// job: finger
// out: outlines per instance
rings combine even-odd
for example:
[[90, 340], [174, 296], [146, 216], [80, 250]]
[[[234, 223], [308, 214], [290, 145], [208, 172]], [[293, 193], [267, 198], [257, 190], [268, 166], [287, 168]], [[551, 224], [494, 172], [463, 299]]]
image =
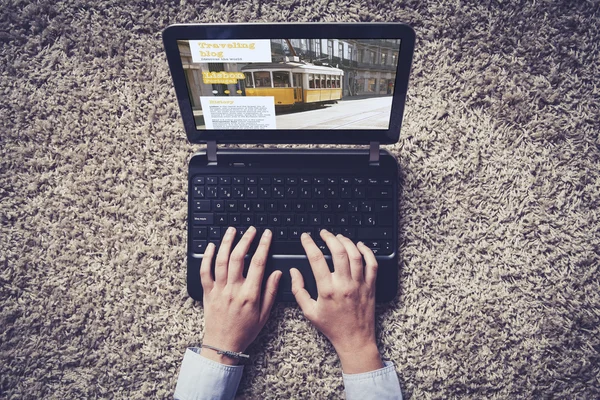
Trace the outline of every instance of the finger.
[[349, 239], [340, 234], [335, 237], [341, 242], [341, 244], [345, 247], [350, 265], [350, 269], [351, 273], [353, 279], [360, 282], [364, 281], [364, 267], [363, 256], [359, 251], [354, 243]]
[[377, 275], [378, 263], [371, 249], [361, 242], [360, 241], [357, 245], [358, 250], [362, 253], [365, 259], [365, 281], [370, 287], [374, 288]]
[[308, 317], [316, 303], [311, 297], [304, 287], [304, 280], [300, 272], [296, 268], [291, 268], [290, 273], [292, 281], [292, 293], [295, 297], [295, 298], [303, 313]]
[[260, 323], [262, 327], [265, 324], [268, 318], [275, 300], [282, 272], [278, 270], [272, 273], [267, 280], [263, 295], [263, 300], [261, 305], [260, 318]]
[[240, 282], [243, 278], [244, 259], [256, 234], [256, 229], [252, 226], [250, 226], [237, 244], [232, 252], [229, 260], [228, 283]]
[[235, 235], [236, 230], [232, 227], [229, 227], [226, 232], [223, 238], [218, 251], [216, 260], [215, 271], [215, 283], [224, 285], [227, 280], [227, 276], [229, 260], [232, 245]]
[[270, 245], [272, 238], [272, 232], [267, 228], [263, 233], [258, 246], [254, 255], [252, 258], [248, 272], [246, 281], [259, 290], [262, 284], [265, 269]]
[[331, 274], [322, 253], [309, 234], [303, 233], [301, 236], [301, 242], [307, 256], [317, 283], [317, 287], [321, 283], [327, 283], [331, 281]]
[[351, 279], [350, 267], [347, 253], [345, 248], [335, 236], [330, 232], [323, 228], [320, 232], [321, 237], [326, 243], [331, 253], [334, 266], [334, 275], [346, 279]]
[[211, 273], [211, 266], [215, 251], [215, 246], [213, 243], [209, 243], [203, 255], [203, 256], [200, 268], [200, 274], [201, 282], [204, 293], [207, 293], [211, 291], [214, 285], [214, 280]]

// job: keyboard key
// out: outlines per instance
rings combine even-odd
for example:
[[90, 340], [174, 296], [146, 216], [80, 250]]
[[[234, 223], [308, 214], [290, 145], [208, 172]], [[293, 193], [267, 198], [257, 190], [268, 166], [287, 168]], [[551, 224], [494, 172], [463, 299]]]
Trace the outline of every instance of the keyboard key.
[[225, 204], [223, 200], [213, 200], [212, 203], [213, 211], [220, 212], [224, 212], [225, 210]]
[[249, 185], [256, 185], [258, 181], [257, 182], [257, 177], [251, 176], [253, 177], [246, 177], [246, 181], [245, 183]]
[[217, 198], [218, 196], [218, 188], [215, 186], [207, 186], [206, 189], [206, 197], [209, 198]]
[[323, 185], [325, 183], [325, 179], [324, 178], [316, 177], [314, 178], [313, 179], [313, 184], [318, 185]]
[[194, 239], [202, 239], [207, 237], [208, 229], [207, 227], [203, 226], [201, 227], [194, 227], [192, 231], [192, 235]]
[[312, 178], [310, 177], [301, 177], [300, 179], [300, 183], [303, 184], [309, 184], [309, 186], [312, 182]]
[[373, 201], [361, 201], [360, 204], [360, 211], [363, 212], [372, 212], [373, 210]]
[[232, 178], [233, 184], [238, 185], [246, 183], [244, 177], [234, 177]]
[[197, 241], [195, 239], [192, 243], [192, 251], [193, 253], [202, 254], [205, 252], [207, 244], [207, 241], [205, 240], [201, 240]]
[[286, 184], [289, 185], [297, 185], [298, 183], [298, 179], [294, 177], [290, 177], [286, 178]]
[[269, 186], [262, 186], [262, 185], [258, 187], [258, 194], [260, 198], [271, 198], [271, 187]]
[[271, 183], [271, 177], [260, 177], [259, 180], [259, 184], [262, 185], [270, 185]]
[[247, 225], [253, 225], [254, 223], [254, 215], [250, 214], [244, 214], [241, 216], [242, 224]]
[[340, 225], [347, 225], [349, 224], [349, 220], [348, 215], [344, 214], [338, 214], [337, 217], [337, 224]]
[[291, 239], [299, 239], [302, 233], [302, 230], [298, 228], [289, 228], [288, 233], [288, 237]]
[[375, 204], [375, 211], [385, 213], [390, 213], [390, 215], [393, 211], [393, 204], [390, 202], [381, 201], [377, 201]]
[[220, 239], [221, 237], [221, 228], [219, 227], [210, 227], [209, 230], [209, 238], [214, 239]]
[[370, 226], [374, 226], [377, 224], [375, 215], [371, 214], [365, 214], [363, 217], [364, 226], [365, 225]]
[[357, 239], [365, 241], [365, 240], [376, 239], [385, 239], [390, 240], [393, 238], [392, 233], [392, 229], [390, 228], [367, 227], [363, 228], [357, 228]]
[[277, 177], [273, 178], [273, 183], [279, 185], [285, 184], [284, 183], [284, 179], [281, 177]]
[[378, 186], [376, 187], [370, 187], [368, 191], [368, 197], [371, 198], [384, 199], [388, 198], [392, 198], [392, 189], [388, 187], [384, 187]]
[[194, 190], [193, 193], [195, 198], [204, 198], [205, 196], [205, 187], [203, 186], [194, 186]]
[[279, 228], [276, 228], [274, 232], [276, 240], [277, 239], [287, 239], [287, 228], [283, 227]]
[[272, 197], [275, 198], [284, 198], [285, 188], [282, 186], [274, 186], [272, 190]]
[[359, 226], [363, 225], [361, 215], [351, 215], [350, 218], [350, 224], [353, 226]]
[[268, 221], [268, 219], [267, 214], [257, 214], [256, 217], [256, 224], [259, 225], [267, 225]]
[[237, 211], [238, 207], [237, 209], [238, 202], [235, 200], [230, 200], [225, 202], [225, 206], [227, 211], [229, 212], [233, 212]]
[[213, 225], [214, 221], [214, 217], [212, 213], [194, 213], [193, 216], [193, 221], [194, 225]]
[[281, 223], [281, 217], [277, 214], [269, 214], [269, 220], [268, 218], [269, 224], [276, 225], [280, 225]]
[[231, 178], [229, 177], [219, 177], [219, 184], [226, 185], [232, 184], [231, 183]]
[[296, 214], [296, 224], [301, 225], [307, 225], [308, 223], [308, 218], [306, 214]]
[[232, 192], [230, 187], [228, 186], [219, 186], [219, 198], [223, 199], [227, 199], [232, 197]]
[[369, 178], [368, 180], [368, 184], [371, 185], [377, 185], [379, 183], [378, 179], [373, 178]]
[[203, 212], [211, 211], [211, 201], [209, 200], [195, 200], [193, 204], [194, 204], [194, 211]]
[[256, 212], [264, 212], [265, 210], [265, 205], [263, 201], [253, 201], [252, 204], [252, 210]]
[[286, 195], [285, 193], [286, 198], [297, 198], [298, 196], [298, 192], [297, 187], [296, 187], [291, 186], [286, 188]]
[[209, 185], [216, 185], [217, 183], [218, 182], [216, 177], [206, 177], [206, 184]]
[[357, 186], [353, 188], [353, 197], [356, 198], [365, 198], [365, 190], [363, 187]]
[[241, 212], [251, 212], [252, 208], [253, 205], [251, 201], [239, 201], [238, 205]]
[[241, 222], [241, 218], [240, 214], [229, 214], [229, 225], [231, 225], [235, 226], [240, 224]]
[[300, 187], [300, 198], [306, 199], [310, 199], [311, 197], [311, 193], [312, 191], [310, 187]]
[[205, 177], [203, 176], [197, 176], [193, 178], [193, 184], [204, 185], [205, 183]]
[[237, 198], [240, 199], [245, 197], [245, 188], [242, 186], [235, 186], [233, 187], [232, 196], [233, 198]]
[[321, 215], [319, 214], [310, 214], [309, 219], [310, 226], [311, 225], [321, 225]]
[[227, 214], [223, 213], [217, 213], [215, 217], [215, 223], [220, 226], [223, 226], [228, 225], [228, 219]]
[[365, 179], [363, 178], [354, 178], [354, 184], [357, 185], [364, 185], [365, 183]]
[[246, 197], [250, 199], [256, 199], [258, 196], [258, 190], [256, 186], [248, 186], [246, 189]]

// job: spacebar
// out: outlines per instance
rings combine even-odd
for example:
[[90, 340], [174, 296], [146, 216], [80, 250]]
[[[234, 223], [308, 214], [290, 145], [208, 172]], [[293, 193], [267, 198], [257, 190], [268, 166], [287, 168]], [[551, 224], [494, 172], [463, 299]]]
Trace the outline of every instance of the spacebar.
[[271, 243], [270, 250], [270, 254], [302, 255], [306, 255], [303, 247], [299, 240], [298, 240], [294, 242], [287, 242], [275, 241]]

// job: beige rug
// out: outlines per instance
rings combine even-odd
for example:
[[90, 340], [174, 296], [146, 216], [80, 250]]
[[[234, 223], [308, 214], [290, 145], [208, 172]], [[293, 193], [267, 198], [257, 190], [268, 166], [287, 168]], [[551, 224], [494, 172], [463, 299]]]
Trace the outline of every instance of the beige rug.
[[[187, 160], [195, 149], [185, 138], [159, 33], [170, 23], [240, 21], [404, 21], [414, 26], [418, 39], [401, 142], [388, 148], [400, 157], [404, 186], [401, 202], [400, 294], [396, 302], [378, 309], [377, 329], [381, 352], [395, 362], [406, 399], [600, 398], [600, 208], [599, 75], [600, 14], [598, 1], [478, 2], [392, 1], [162, 1], [112, 2], [42, 0], [30, 3], [6, 0], [0, 8], [0, 395], [8, 399], [165, 398], [172, 396], [184, 348], [202, 339], [202, 308], [188, 298], [185, 287], [186, 183]], [[255, 345], [238, 394], [250, 398], [338, 399], [343, 392], [339, 362], [329, 343], [306, 322], [297, 309], [278, 307]]]

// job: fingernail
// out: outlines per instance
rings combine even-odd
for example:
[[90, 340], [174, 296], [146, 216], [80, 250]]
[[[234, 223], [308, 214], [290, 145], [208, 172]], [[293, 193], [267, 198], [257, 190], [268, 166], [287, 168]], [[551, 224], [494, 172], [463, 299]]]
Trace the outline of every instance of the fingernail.
[[211, 242], [210, 242], [207, 247], [207, 250], [212, 250], [215, 246], [215, 244]]
[[308, 233], [304, 232], [303, 234], [302, 232], [301, 238], [307, 238], [309, 236]]
[[264, 234], [263, 232], [263, 237], [267, 238], [271, 236], [272, 234], [272, 233], [269, 229], [265, 229]]
[[229, 235], [233, 234], [234, 230], [234, 228], [233, 227], [229, 227], [226, 232], [227, 235]]
[[248, 229], [248, 231], [254, 231], [257, 229], [253, 226], [250, 226]]
[[365, 244], [361, 241], [360, 241], [356, 244], [359, 245], [363, 245]]

